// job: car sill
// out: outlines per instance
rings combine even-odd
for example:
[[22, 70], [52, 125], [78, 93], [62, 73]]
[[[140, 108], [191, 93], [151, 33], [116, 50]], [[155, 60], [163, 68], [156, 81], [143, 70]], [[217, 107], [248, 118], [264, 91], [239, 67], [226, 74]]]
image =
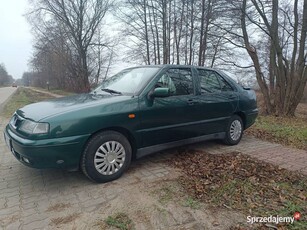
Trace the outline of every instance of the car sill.
[[137, 159], [162, 150], [168, 149], [181, 146], [184, 145], [195, 143], [208, 140], [217, 139], [224, 139], [225, 135], [225, 132], [221, 132], [219, 133], [211, 134], [182, 140], [172, 142], [156, 145], [138, 149], [137, 152], [136, 157]]

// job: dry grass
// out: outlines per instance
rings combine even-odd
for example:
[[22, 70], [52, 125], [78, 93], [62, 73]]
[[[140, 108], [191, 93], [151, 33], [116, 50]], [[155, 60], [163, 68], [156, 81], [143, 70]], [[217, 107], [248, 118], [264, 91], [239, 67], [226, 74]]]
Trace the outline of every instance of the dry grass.
[[51, 219], [51, 225], [55, 225], [56, 226], [64, 224], [66, 224], [70, 223], [74, 221], [82, 215], [79, 213], [74, 213], [72, 214], [71, 214], [67, 216], [55, 218]]
[[297, 108], [296, 113], [296, 117], [300, 118], [307, 119], [307, 102], [305, 103], [300, 103]]
[[300, 103], [297, 108], [295, 117], [277, 117], [272, 115], [268, 116], [264, 115], [263, 112], [264, 105], [263, 100], [261, 94], [257, 93], [258, 105], [260, 112], [255, 124], [244, 132], [254, 136], [261, 139], [297, 148], [307, 150], [307, 103]]
[[294, 118], [284, 118], [272, 116], [262, 116], [260, 115], [257, 119], [255, 124], [244, 132], [247, 134], [249, 134], [261, 139], [281, 144], [283, 145], [295, 147], [295, 148], [307, 150], [307, 119], [298, 117]]

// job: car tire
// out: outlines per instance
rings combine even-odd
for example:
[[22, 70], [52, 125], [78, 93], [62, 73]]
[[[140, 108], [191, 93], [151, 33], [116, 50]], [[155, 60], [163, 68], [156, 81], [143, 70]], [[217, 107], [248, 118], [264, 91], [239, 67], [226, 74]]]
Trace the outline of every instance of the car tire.
[[119, 178], [126, 170], [130, 166], [132, 151], [131, 146], [129, 142], [125, 136], [118, 132], [112, 131], [105, 131], [99, 133], [95, 135], [90, 139], [86, 145], [82, 156], [81, 163], [81, 168], [84, 174], [90, 179], [94, 181], [99, 183], [103, 183], [111, 181]]
[[223, 141], [227, 145], [237, 145], [240, 141], [242, 137], [244, 128], [243, 127], [243, 123], [241, 117], [237, 116], [239, 115], [236, 115], [232, 116], [228, 123], [226, 131], [226, 135]]

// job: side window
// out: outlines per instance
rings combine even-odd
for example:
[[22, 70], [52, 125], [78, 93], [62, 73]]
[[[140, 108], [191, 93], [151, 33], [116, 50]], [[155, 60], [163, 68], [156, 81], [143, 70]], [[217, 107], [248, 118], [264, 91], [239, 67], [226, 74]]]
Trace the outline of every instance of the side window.
[[193, 94], [193, 84], [191, 70], [189, 69], [177, 69], [173, 68], [175, 69], [170, 69], [164, 73], [156, 84], [156, 87], [165, 87], [170, 89], [171, 96], [172, 95], [186, 95]]
[[224, 91], [233, 91], [233, 89], [230, 85], [225, 79], [215, 72], [210, 70], [206, 70], [198, 69], [199, 77], [200, 77], [201, 91], [202, 95], [204, 93], [212, 93]]
[[223, 77], [219, 76], [218, 75], [220, 82], [221, 86], [221, 90], [224, 91], [233, 91], [233, 88], [231, 86]]
[[220, 92], [221, 90], [221, 86], [216, 73], [210, 70], [201, 70], [199, 69], [198, 71], [199, 73], [201, 89], [201, 93], [209, 93]]

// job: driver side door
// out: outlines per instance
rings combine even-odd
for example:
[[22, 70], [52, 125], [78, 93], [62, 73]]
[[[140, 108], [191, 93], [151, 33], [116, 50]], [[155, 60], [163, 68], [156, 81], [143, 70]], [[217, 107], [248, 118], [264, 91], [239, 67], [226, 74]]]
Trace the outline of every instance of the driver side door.
[[193, 110], [195, 109], [193, 101], [195, 97], [194, 81], [191, 68], [170, 68], [160, 75], [157, 79], [154, 88], [158, 87], [169, 88], [171, 94], [167, 97], [157, 97], [150, 99], [145, 99], [140, 102], [141, 128], [139, 131], [142, 138], [142, 144], [141, 148], [149, 146], [157, 145], [185, 139], [194, 136], [195, 132], [191, 127], [191, 122], [193, 122]]

